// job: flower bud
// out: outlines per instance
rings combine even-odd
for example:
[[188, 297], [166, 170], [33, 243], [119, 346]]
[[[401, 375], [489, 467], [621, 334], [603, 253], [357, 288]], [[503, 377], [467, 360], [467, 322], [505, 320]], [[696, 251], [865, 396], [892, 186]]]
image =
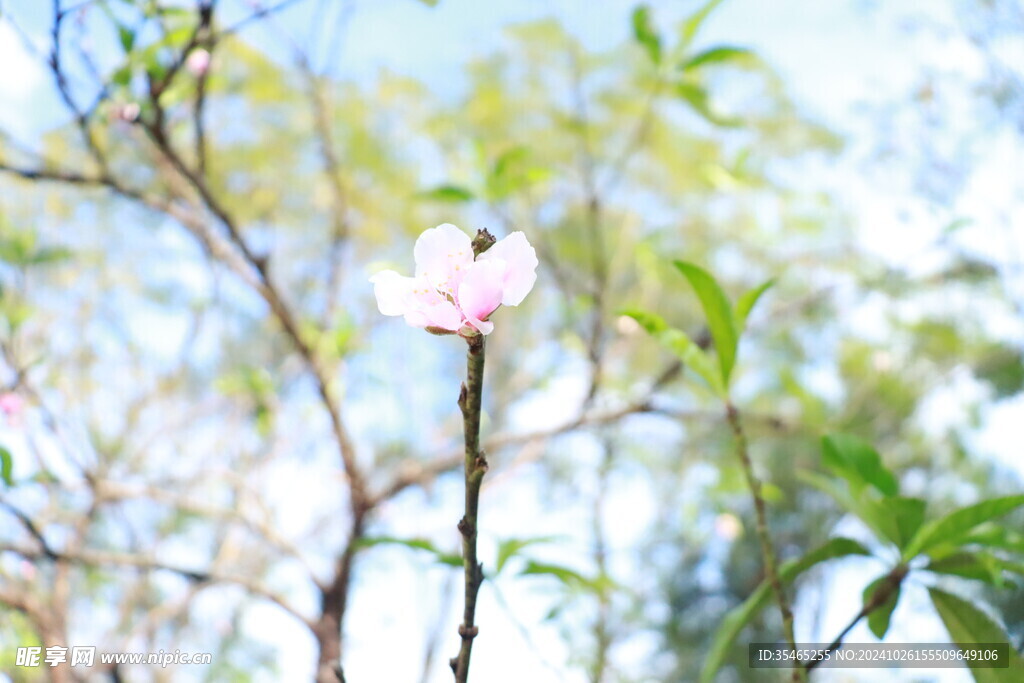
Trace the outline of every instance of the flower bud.
[[190, 52], [186, 60], [185, 65], [188, 71], [196, 77], [200, 77], [207, 73], [210, 65], [211, 56], [208, 50], [201, 48], [197, 48]]

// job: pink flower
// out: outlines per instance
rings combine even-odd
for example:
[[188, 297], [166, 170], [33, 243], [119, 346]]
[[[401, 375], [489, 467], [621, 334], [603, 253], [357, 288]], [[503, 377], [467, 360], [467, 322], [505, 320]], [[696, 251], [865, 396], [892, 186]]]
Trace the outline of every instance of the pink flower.
[[410, 326], [458, 334], [467, 337], [480, 333], [486, 335], [494, 329], [488, 318], [500, 305], [517, 306], [531, 290], [536, 280], [537, 255], [522, 232], [514, 232], [475, 258], [470, 237], [452, 224], [442, 224], [421, 234], [413, 248], [416, 267], [415, 277], [404, 277], [391, 270], [382, 271], [371, 277], [380, 313], [391, 316], [403, 315]]
[[20, 416], [24, 409], [24, 401], [20, 395], [10, 392], [0, 394], [0, 410], [5, 416], [11, 420], [15, 420]]
[[189, 72], [198, 77], [206, 73], [210, 66], [211, 56], [208, 50], [201, 48], [197, 48], [190, 52], [186, 60], [185, 65]]
[[132, 123], [138, 120], [141, 112], [140, 104], [133, 102], [114, 104], [113, 113], [114, 118], [125, 122]]

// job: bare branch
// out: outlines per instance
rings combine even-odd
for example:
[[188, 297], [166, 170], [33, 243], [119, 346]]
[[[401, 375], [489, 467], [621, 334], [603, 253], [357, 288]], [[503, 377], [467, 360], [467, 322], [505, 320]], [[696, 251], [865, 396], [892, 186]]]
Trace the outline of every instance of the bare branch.
[[282, 596], [266, 587], [251, 577], [212, 570], [208, 571], [195, 570], [160, 561], [153, 558], [134, 554], [83, 549], [76, 551], [54, 551], [46, 552], [3, 542], [0, 546], [0, 552], [10, 552], [15, 553], [27, 559], [47, 559], [91, 567], [110, 567], [133, 568], [145, 571], [167, 571], [182, 576], [190, 581], [202, 584], [214, 584], [221, 583], [239, 586], [252, 595], [266, 600], [276, 605], [309, 628], [313, 627], [312, 621], [294, 607]]

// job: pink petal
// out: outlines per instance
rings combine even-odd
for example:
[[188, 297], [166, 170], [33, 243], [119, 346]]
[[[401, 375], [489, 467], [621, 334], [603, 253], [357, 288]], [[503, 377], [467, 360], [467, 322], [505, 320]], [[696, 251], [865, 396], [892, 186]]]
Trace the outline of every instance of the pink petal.
[[539, 264], [535, 249], [530, 245], [524, 233], [517, 230], [492, 246], [489, 250], [479, 256], [479, 260], [502, 260], [505, 264], [502, 300], [503, 305], [518, 306], [534, 286], [537, 277], [536, 269]]
[[0, 396], [0, 411], [9, 416], [15, 417], [21, 413], [24, 407], [24, 401], [19, 394], [11, 393], [5, 393]]
[[416, 282], [415, 278], [405, 277], [392, 270], [386, 270], [378, 273], [369, 279], [374, 285], [374, 290], [379, 310], [382, 314], [390, 316], [403, 315], [410, 309]]
[[[457, 332], [463, 325], [463, 317], [455, 305], [448, 301], [443, 300], [437, 303], [425, 306], [411, 313], [406, 315], [406, 322], [417, 327], [434, 327]], [[410, 322], [411, 318], [417, 322]]]
[[425, 231], [418, 238], [414, 247], [414, 256], [416, 264], [416, 276], [424, 278], [438, 289], [454, 296], [466, 271], [473, 261], [473, 254], [470, 237], [454, 225], [446, 223]]
[[474, 262], [465, 274], [458, 291], [458, 303], [468, 323], [484, 334], [489, 334], [494, 326], [485, 319], [501, 304], [505, 266], [500, 259]]
[[408, 295], [404, 312], [406, 323], [416, 327], [438, 327], [456, 332], [463, 325], [463, 317], [454, 303], [436, 290], [430, 282], [423, 278], [406, 278], [413, 283]]

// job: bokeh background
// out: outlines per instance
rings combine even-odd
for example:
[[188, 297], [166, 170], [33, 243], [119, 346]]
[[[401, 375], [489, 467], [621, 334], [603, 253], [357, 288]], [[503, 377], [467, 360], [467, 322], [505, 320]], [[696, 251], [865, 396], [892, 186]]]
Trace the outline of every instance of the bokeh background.
[[[537, 287], [520, 308], [499, 310], [488, 346], [483, 432], [492, 467], [483, 492], [481, 554], [491, 578], [482, 589], [472, 673], [480, 681], [694, 681], [719, 621], [764, 579], [748, 495], [721, 407], [621, 310], [651, 309], [700, 340], [704, 317], [672, 258], [705, 264], [733, 295], [776, 277], [744, 336], [736, 385], [781, 557], [793, 558], [838, 533], [871, 542], [866, 529], [796, 474], [820, 469], [820, 435], [847, 431], [874, 443], [908, 495], [925, 497], [933, 510], [1021, 491], [1024, 402], [1024, 7], [1017, 0], [652, 2], [641, 27], [633, 1], [338, 0], [179, 2], [144, 0], [5, 0], [0, 15], [0, 378], [6, 397], [0, 440], [13, 467], [0, 492], [0, 680], [301, 681], [324, 675], [325, 655], [341, 656], [349, 682], [448, 681], [461, 605], [461, 571], [446, 564], [459, 550], [461, 420], [455, 404], [466, 350], [458, 338], [431, 336], [377, 312], [368, 277], [385, 266], [410, 273], [415, 236], [442, 221], [503, 235], [523, 229], [541, 258]], [[805, 574], [794, 589], [798, 641], [826, 642], [859, 611], [861, 591], [887, 567], [874, 557], [834, 561]], [[15, 668], [16, 646], [97, 645], [102, 651], [212, 651], [212, 667]], [[922, 584], [905, 586], [887, 640], [949, 642]], [[1016, 641], [1024, 637], [1024, 592], [1011, 586], [981, 592]], [[774, 680], [770, 672], [751, 672], [742, 644], [732, 650], [720, 681]], [[779, 616], [767, 609], [744, 631], [742, 642], [779, 638]], [[965, 671], [908, 672], [885, 679], [970, 681]], [[820, 681], [878, 681], [878, 671], [821, 672]], [[864, 624], [848, 640], [875, 641]]]

